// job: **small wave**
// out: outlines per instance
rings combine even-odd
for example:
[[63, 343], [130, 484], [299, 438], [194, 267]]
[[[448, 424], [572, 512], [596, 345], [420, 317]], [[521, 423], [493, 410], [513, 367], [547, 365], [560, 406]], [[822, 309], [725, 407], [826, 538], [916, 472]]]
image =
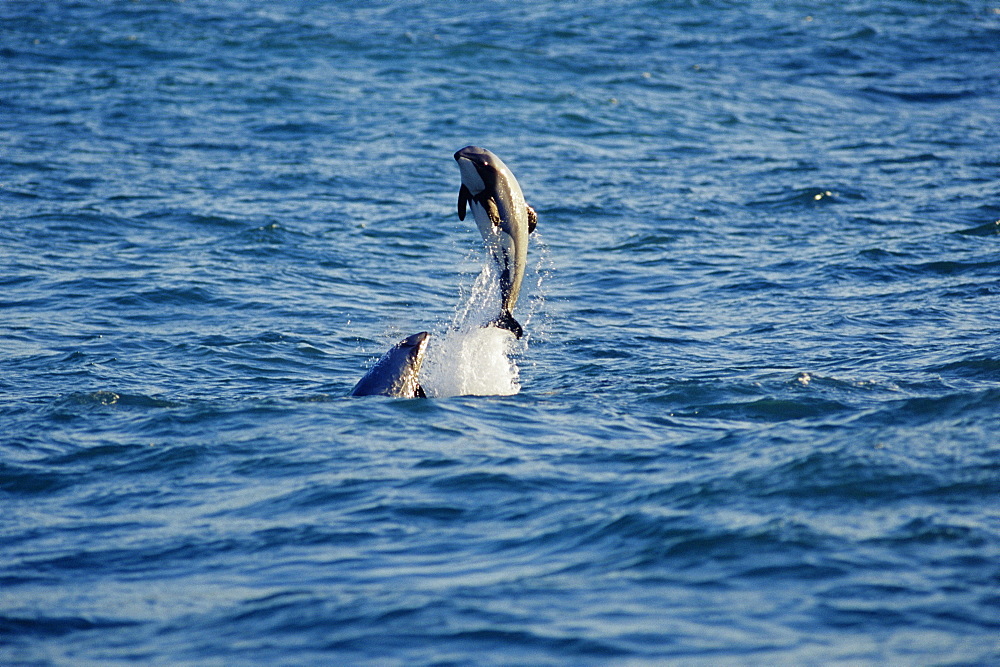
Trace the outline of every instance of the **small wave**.
[[53, 472], [34, 465], [24, 465], [0, 462], [0, 490], [6, 494], [17, 495], [30, 495], [49, 494], [71, 485], [71, 480], [65, 475], [59, 472]]
[[887, 501], [938, 488], [939, 481], [932, 473], [915, 470], [889, 456], [877, 456], [873, 454], [881, 445], [877, 444], [873, 450], [838, 448], [812, 451], [767, 469], [740, 475], [738, 480], [748, 488], [760, 489], [762, 494], [796, 499], [800, 502], [826, 503], [831, 499], [868, 502], [878, 499]]
[[336, 507], [358, 501], [364, 497], [365, 489], [361, 479], [346, 479], [337, 484], [326, 484], [306, 487], [261, 500], [233, 509], [226, 509], [217, 513], [222, 516], [255, 517], [270, 518], [290, 514], [295, 514], [311, 508], [324, 507]]
[[153, 408], [164, 408], [179, 407], [179, 403], [140, 394], [129, 394], [106, 390], [99, 390], [92, 392], [82, 392], [70, 394], [58, 399], [55, 403], [56, 407], [89, 406], [109, 406], [114, 405], [126, 407]]
[[898, 90], [876, 87], [867, 87], [861, 91], [874, 98], [889, 98], [905, 102], [929, 104], [943, 103], [974, 97], [978, 94], [973, 90], [954, 90], [950, 91], [942, 90]]
[[537, 480], [527, 480], [505, 473], [477, 471], [448, 476], [434, 482], [435, 487], [448, 491], [465, 493], [476, 492], [528, 492], [535, 488], [538, 483]]
[[[30, 617], [6, 615], [0, 617], [0, 636], [14, 637], [35, 636], [58, 637], [79, 631], [88, 631], [100, 629], [119, 628], [139, 625], [139, 622], [104, 619], [91, 619], [78, 616], [52, 616]], [[5, 642], [0, 641], [0, 646]]]
[[762, 199], [749, 202], [747, 206], [766, 208], [781, 209], [834, 204], [844, 201], [856, 201], [866, 199], [861, 192], [848, 188], [806, 187], [784, 192], [769, 193]]
[[981, 390], [952, 392], [947, 394], [935, 396], [919, 396], [896, 401], [887, 402], [876, 412], [867, 415], [861, 419], [880, 425], [914, 425], [938, 422], [944, 420], [955, 420], [968, 419], [974, 416], [992, 416], [996, 414], [996, 407], [1000, 402], [1000, 389], [992, 387]]
[[954, 233], [969, 236], [987, 236], [1000, 235], [1000, 220], [970, 228], [960, 230]]
[[952, 375], [958, 377], [981, 379], [985, 381], [995, 381], [1000, 379], [1000, 358], [978, 355], [967, 358], [930, 367], [928, 371], [932, 373]]
[[927, 274], [937, 276], [953, 276], [979, 272], [986, 274], [992, 274], [1000, 264], [1000, 261], [950, 261], [945, 260], [920, 263], [911, 267], [916, 274]]
[[184, 286], [158, 287], [119, 295], [109, 299], [110, 303], [127, 308], [153, 308], [211, 305], [229, 305], [229, 301], [214, 294], [215, 289], [210, 288], [186, 285]]
[[991, 534], [979, 526], [967, 525], [940, 517], [922, 517], [913, 519], [881, 536], [868, 541], [873, 544], [912, 545], [944, 544], [978, 549], [990, 544]]
[[747, 402], [723, 403], [706, 405], [698, 409], [698, 415], [716, 418], [771, 422], [818, 418], [848, 411], [850, 407], [837, 401], [815, 398], [800, 398], [794, 399], [771, 397], [766, 397]]

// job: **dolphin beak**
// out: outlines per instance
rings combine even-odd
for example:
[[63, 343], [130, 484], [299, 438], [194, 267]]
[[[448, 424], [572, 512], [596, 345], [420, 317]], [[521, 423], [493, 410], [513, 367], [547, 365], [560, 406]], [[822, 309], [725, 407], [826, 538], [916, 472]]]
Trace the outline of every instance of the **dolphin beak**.
[[454, 157], [456, 161], [463, 159], [471, 160], [471, 156], [479, 154], [479, 152], [475, 150], [473, 146], [467, 146], [455, 152]]
[[467, 146], [454, 153], [454, 159], [460, 163], [465, 160], [480, 167], [490, 167], [490, 160], [491, 154], [484, 149], [473, 146]]
[[408, 346], [418, 346], [426, 343], [430, 336], [429, 332], [419, 332], [421, 333], [414, 334], [405, 339], [402, 343]]

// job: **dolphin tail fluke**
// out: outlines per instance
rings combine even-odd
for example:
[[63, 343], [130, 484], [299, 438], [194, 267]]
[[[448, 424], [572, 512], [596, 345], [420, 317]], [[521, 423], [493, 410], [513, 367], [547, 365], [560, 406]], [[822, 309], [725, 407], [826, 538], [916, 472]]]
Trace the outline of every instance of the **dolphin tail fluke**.
[[514, 318], [510, 312], [505, 310], [498, 318], [491, 323], [499, 328], [507, 330], [511, 332], [519, 339], [523, 337], [523, 328]]

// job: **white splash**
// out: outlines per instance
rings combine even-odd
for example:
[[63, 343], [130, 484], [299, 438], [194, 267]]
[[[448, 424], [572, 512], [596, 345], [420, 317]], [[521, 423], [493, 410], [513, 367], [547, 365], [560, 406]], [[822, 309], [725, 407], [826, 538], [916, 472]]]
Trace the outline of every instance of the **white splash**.
[[498, 316], [500, 303], [499, 284], [493, 263], [488, 261], [474, 283], [470, 293], [459, 306], [449, 327], [443, 332], [433, 334], [421, 371], [421, 384], [428, 396], [441, 397], [464, 395], [514, 395], [520, 390], [518, 367], [510, 356], [517, 341], [510, 332], [486, 324]]
[[466, 330], [450, 330], [433, 338], [423, 365], [421, 375], [421, 384], [428, 396], [441, 397], [463, 395], [514, 395], [520, 390], [518, 366], [507, 354], [514, 338], [510, 332], [494, 327], [476, 327]]

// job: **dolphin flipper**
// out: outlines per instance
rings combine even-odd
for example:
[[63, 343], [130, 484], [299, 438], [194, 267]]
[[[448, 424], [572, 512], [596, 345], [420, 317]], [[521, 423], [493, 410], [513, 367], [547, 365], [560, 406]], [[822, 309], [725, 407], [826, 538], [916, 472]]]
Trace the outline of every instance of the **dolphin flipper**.
[[458, 213], [459, 219], [465, 221], [467, 202], [473, 199], [473, 195], [466, 185], [463, 183], [460, 188], [458, 198]]
[[536, 228], [537, 224], [537, 215], [534, 209], [530, 206], [526, 206], [528, 217], [528, 230], [529, 234], [534, 232]]

